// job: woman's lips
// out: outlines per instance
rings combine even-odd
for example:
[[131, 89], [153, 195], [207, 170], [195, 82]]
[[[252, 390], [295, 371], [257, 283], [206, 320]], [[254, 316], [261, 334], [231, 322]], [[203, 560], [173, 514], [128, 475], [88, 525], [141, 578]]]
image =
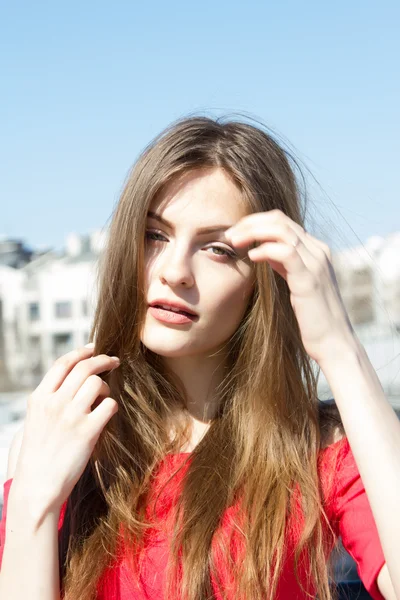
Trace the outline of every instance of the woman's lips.
[[198, 320], [198, 316], [179, 313], [164, 309], [152, 306], [149, 306], [149, 311], [152, 316], [158, 320], [163, 322], [177, 324], [183, 324], [193, 322]]

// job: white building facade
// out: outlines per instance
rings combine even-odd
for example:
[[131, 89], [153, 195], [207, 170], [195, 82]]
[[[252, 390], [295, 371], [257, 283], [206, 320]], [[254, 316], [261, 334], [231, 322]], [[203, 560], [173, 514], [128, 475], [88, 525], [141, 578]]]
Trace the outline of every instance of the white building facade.
[[72, 349], [83, 345], [88, 342], [94, 307], [98, 258], [105, 241], [104, 237], [97, 232], [89, 237], [79, 236], [72, 234], [67, 238], [66, 251], [61, 255], [51, 252], [42, 255], [20, 269], [16, 270], [9, 267], [0, 267], [0, 300], [3, 306], [2, 325], [4, 351], [1, 356], [4, 374], [3, 378], [12, 389], [35, 387], [57, 358]]

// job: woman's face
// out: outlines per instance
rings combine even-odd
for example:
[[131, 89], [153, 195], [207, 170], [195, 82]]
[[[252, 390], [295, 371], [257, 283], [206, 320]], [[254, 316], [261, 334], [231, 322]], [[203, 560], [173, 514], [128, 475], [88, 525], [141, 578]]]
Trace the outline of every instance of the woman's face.
[[[173, 181], [150, 207], [149, 211], [162, 218], [163, 223], [153, 216], [147, 216], [145, 248], [145, 267], [147, 300], [148, 304], [160, 299], [184, 304], [198, 315], [195, 319], [185, 323], [164, 322], [157, 319], [154, 312], [148, 308], [141, 336], [142, 343], [153, 352], [166, 357], [175, 357], [208, 355], [218, 350], [234, 333], [242, 320], [255, 282], [254, 265], [248, 257], [246, 248], [236, 251], [224, 237], [224, 231], [249, 213], [239, 190], [222, 169], [203, 169], [186, 173], [180, 181]], [[199, 229], [218, 226], [222, 228], [218, 231], [203, 233]]]

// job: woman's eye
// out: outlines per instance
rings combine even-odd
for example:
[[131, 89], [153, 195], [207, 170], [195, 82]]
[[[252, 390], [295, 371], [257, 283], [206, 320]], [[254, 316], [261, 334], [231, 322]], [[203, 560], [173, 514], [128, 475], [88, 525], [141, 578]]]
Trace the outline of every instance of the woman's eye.
[[[145, 234], [146, 238], [149, 239], [154, 239], [150, 236], [158, 236], [163, 237], [161, 233], [154, 231], [146, 231]], [[160, 240], [156, 240], [154, 241], [158, 241]]]
[[222, 247], [218, 246], [210, 246], [210, 248], [219, 250], [220, 251], [224, 253], [225, 254], [220, 254], [220, 256], [227, 256], [233, 259], [237, 258], [237, 254], [232, 251]]
[[[221, 253], [214, 253], [215, 256], [227, 257], [233, 259], [238, 258], [238, 255], [232, 250], [219, 246], [208, 246], [207, 250], [211, 248], [211, 249], [219, 251]], [[165, 241], [166, 238], [158, 231], [150, 230], [146, 230], [145, 235], [147, 240], [154, 241]], [[157, 237], [163, 239], [158, 239], [153, 236], [159, 236]]]

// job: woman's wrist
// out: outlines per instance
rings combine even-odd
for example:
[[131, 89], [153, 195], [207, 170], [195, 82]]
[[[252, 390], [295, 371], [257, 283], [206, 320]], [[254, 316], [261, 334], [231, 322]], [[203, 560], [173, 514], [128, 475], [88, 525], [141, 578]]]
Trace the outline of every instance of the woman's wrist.
[[13, 529], [18, 530], [22, 524], [22, 528], [27, 526], [34, 530], [40, 528], [44, 521], [54, 518], [58, 520], [62, 505], [50, 499], [49, 495], [38, 484], [30, 485], [26, 482], [12, 481], [8, 498], [7, 511], [7, 519], [6, 524], [7, 528], [11, 525]]
[[365, 349], [356, 335], [350, 334], [346, 337], [331, 341], [329, 348], [323, 353], [323, 358], [318, 361], [318, 364], [322, 371], [326, 374], [326, 372], [336, 368], [341, 364], [350, 362], [351, 363], [357, 363], [361, 357], [365, 355]]

